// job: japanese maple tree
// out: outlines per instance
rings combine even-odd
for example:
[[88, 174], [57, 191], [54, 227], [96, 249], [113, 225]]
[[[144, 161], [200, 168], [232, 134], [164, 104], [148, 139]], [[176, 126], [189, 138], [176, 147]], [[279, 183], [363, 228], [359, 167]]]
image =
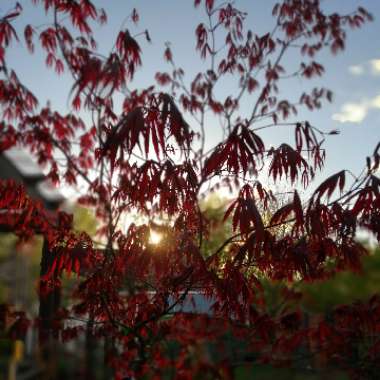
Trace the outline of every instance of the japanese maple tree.
[[[330, 89], [318, 88], [299, 94], [292, 100], [283, 97], [281, 90], [290, 76], [309, 80], [322, 76], [326, 68], [318, 60], [321, 52], [337, 53], [345, 48], [346, 33], [373, 19], [361, 6], [350, 14], [326, 13], [318, 0], [284, 0], [273, 7], [273, 27], [261, 36], [245, 27], [246, 14], [235, 7], [235, 2], [194, 1], [195, 8], [204, 15], [204, 21], [195, 27], [195, 50], [203, 60], [203, 70], [189, 81], [168, 44], [163, 54], [170, 70], [156, 73], [156, 83], [142, 89], [133, 77], [142, 66], [141, 49], [142, 40], [150, 41], [149, 29], [140, 32], [138, 11], [133, 8], [126, 29], [120, 30], [109, 53], [98, 50], [92, 25], [108, 21], [105, 10], [97, 9], [90, 0], [34, 0], [35, 5], [46, 10], [46, 25], [26, 25], [23, 31], [14, 29], [14, 20], [27, 17], [19, 4], [0, 19], [1, 103], [0, 152], [16, 146], [28, 149], [47, 170], [49, 178], [59, 186], [87, 185], [78, 202], [94, 209], [100, 226], [95, 238], [72, 230], [72, 217], [61, 211], [55, 219], [25, 193], [23, 187], [10, 181], [0, 181], [0, 209], [0, 223], [25, 240], [37, 232], [43, 235], [49, 256], [40, 280], [42, 298], [60, 287], [63, 274], [73, 272], [79, 278], [70, 307], [58, 310], [50, 327], [58, 339], [69, 340], [89, 329], [95, 340], [106, 340], [107, 362], [116, 378], [234, 378], [234, 369], [241, 364], [267, 363], [304, 369], [317, 367], [322, 360], [325, 368], [337, 367], [358, 378], [374, 378], [380, 362], [380, 298], [376, 295], [367, 303], [342, 306], [330, 316], [308, 324], [302, 310], [283, 307], [275, 316], [267, 313], [261, 279], [284, 280], [290, 285], [283, 293], [284, 305], [299, 297], [291, 289], [292, 282], [322, 280], [347, 267], [357, 272], [366, 249], [355, 237], [360, 228], [380, 239], [380, 179], [375, 175], [380, 163], [380, 142], [364, 162], [365, 170], [351, 182], [346, 170], [333, 175], [302, 197], [299, 189], [307, 188], [325, 163], [324, 139], [336, 133], [297, 119], [298, 109], [316, 110], [333, 97]], [[22, 39], [32, 55], [37, 43], [49, 69], [70, 74], [74, 83], [69, 94], [70, 110], [65, 114], [38, 103], [38, 88], [35, 94], [23, 84], [7, 60], [7, 50]], [[200, 206], [203, 193], [226, 186], [234, 197], [224, 216], [232, 223], [231, 235], [213, 252], [203, 253], [213, 227]], [[273, 212], [269, 221], [262, 214], [274, 204], [276, 196], [262, 179], [265, 175], [290, 187], [290, 201]], [[193, 289], [212, 300], [212, 314], [178, 312]], [[293, 140], [270, 148], [261, 135], [263, 128], [289, 128]], [[210, 149], [207, 123], [210, 119], [219, 125], [223, 138]], [[235, 80], [235, 90], [226, 96], [218, 89], [224, 79]], [[144, 224], [131, 223], [126, 231], [122, 222], [128, 214], [140, 215]], [[236, 355], [228, 354], [226, 332], [240, 347]], [[298, 67], [287, 67], [283, 60], [288, 53], [298, 58]], [[160, 230], [162, 240], [154, 245], [149, 238], [152, 229]], [[239, 108], [243, 99], [249, 99], [250, 109]], [[19, 317], [19, 326], [26, 329], [25, 317]], [[89, 322], [72, 326], [73, 319]], [[286, 233], [275, 233], [284, 224]], [[122, 99], [121, 110], [113, 104]]]

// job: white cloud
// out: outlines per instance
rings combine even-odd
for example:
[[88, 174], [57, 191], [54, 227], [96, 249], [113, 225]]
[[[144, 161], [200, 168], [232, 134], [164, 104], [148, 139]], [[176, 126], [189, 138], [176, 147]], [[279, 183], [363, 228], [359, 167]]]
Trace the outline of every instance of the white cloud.
[[351, 67], [350, 65], [348, 69], [351, 74], [358, 76], [364, 74], [364, 69], [363, 65], [352, 65]]
[[363, 121], [366, 116], [368, 112], [369, 107], [367, 103], [363, 102], [364, 103], [347, 103], [343, 105], [340, 112], [332, 115], [332, 119], [339, 122], [344, 123], [348, 122], [355, 123], [359, 123]]
[[375, 75], [380, 75], [380, 59], [372, 59], [371, 61], [370, 59], [371, 71], [374, 76]]
[[377, 96], [371, 100], [371, 107], [374, 108], [380, 108], [380, 95]]
[[369, 74], [375, 76], [380, 76], [380, 58], [375, 58], [368, 61], [364, 62], [360, 64], [352, 65], [347, 68], [351, 75], [360, 76], [365, 74]]
[[363, 99], [362, 101], [355, 103], [345, 103], [341, 108], [340, 112], [336, 113], [332, 115], [332, 119], [341, 123], [347, 123], [345, 122], [354, 123], [359, 123], [363, 121], [366, 117], [368, 113], [371, 109], [380, 109], [380, 95], [378, 95], [373, 98], [368, 100], [369, 99]]

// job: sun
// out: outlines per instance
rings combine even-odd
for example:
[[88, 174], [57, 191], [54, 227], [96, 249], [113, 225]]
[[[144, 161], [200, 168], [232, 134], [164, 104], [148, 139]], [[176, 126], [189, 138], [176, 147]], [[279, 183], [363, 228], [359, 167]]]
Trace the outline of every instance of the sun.
[[150, 230], [149, 243], [153, 245], [157, 245], [161, 242], [162, 238], [162, 234], [152, 229]]

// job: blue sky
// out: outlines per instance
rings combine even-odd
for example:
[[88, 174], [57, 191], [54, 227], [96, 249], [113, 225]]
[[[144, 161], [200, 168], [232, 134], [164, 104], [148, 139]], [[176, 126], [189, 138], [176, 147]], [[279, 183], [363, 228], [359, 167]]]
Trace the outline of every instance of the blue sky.
[[[349, 32], [346, 51], [333, 57], [328, 54], [322, 54], [321, 60], [327, 71], [322, 80], [312, 83], [297, 80], [283, 85], [282, 90], [283, 97], [292, 99], [295, 91], [298, 97], [302, 89], [322, 85], [334, 91], [334, 103], [316, 111], [299, 113], [299, 117], [324, 130], [340, 129], [341, 135], [329, 137], [326, 145], [327, 151], [327, 159], [324, 177], [346, 167], [357, 173], [364, 167], [366, 155], [370, 155], [380, 136], [380, 0], [324, 0], [324, 7], [343, 13], [348, 12], [361, 5], [371, 12], [375, 18], [374, 22], [365, 25], [362, 29]], [[108, 14], [108, 25], [101, 27], [95, 27], [95, 36], [99, 43], [99, 50], [105, 52], [112, 46], [118, 29], [123, 25], [129, 27], [128, 23], [124, 23], [126, 17], [134, 7], [138, 9], [140, 16], [139, 26], [135, 31], [148, 29], [152, 39], [152, 44], [141, 41], [143, 53], [143, 67], [141, 72], [136, 75], [135, 87], [152, 85], [155, 72], [169, 69], [163, 59], [163, 52], [166, 41], [170, 41], [176, 63], [184, 68], [187, 78], [191, 79], [195, 73], [203, 69], [194, 49], [195, 45], [194, 30], [198, 22], [205, 21], [203, 12], [193, 9], [193, 0], [162, 0], [158, 1], [148, 0], [96, 0], [95, 4], [105, 7]], [[72, 84], [68, 76], [56, 77], [54, 73], [46, 70], [41, 55], [30, 56], [20, 47], [14, 46], [8, 53], [8, 64], [14, 68], [22, 80], [40, 97], [42, 105], [49, 99], [54, 107], [64, 112], [69, 105], [67, 97]], [[271, 14], [273, 0], [236, 0], [236, 7], [248, 12], [247, 27], [258, 33], [262, 33], [268, 30], [268, 25], [273, 25]], [[21, 26], [26, 23], [39, 24], [47, 21], [42, 9], [32, 6], [29, 0], [20, 1], [24, 9], [24, 14], [16, 24]], [[265, 131], [266, 143], [276, 145], [294, 133], [281, 128]], [[220, 135], [216, 120], [210, 119], [207, 127], [210, 132], [209, 145], [215, 145]], [[10, 8], [14, 1], [1, 0], [0, 9], [2, 13]], [[230, 85], [227, 81], [222, 91], [231, 91]], [[242, 112], [249, 103], [248, 99], [241, 106]], [[293, 59], [290, 55], [286, 61], [291, 65]]]

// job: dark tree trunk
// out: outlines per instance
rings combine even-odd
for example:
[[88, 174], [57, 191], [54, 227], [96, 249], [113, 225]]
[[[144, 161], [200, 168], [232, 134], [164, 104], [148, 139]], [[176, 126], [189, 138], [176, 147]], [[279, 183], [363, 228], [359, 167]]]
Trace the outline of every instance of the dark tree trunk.
[[97, 341], [93, 334], [93, 327], [94, 323], [91, 317], [87, 323], [86, 336], [86, 345], [85, 349], [86, 361], [85, 366], [86, 380], [94, 380], [96, 377], [96, 372], [97, 364], [96, 357], [97, 345]]
[[[41, 357], [43, 365], [45, 369], [44, 373], [45, 373], [44, 379], [48, 380], [52, 380], [56, 378], [57, 360], [57, 346], [55, 341], [57, 337], [54, 332], [54, 319], [60, 304], [60, 289], [56, 287], [47, 293], [45, 288], [47, 284], [40, 280], [39, 309], [39, 340]], [[47, 242], [44, 239], [40, 269], [40, 279], [44, 279], [44, 278], [52, 264], [54, 257], [53, 253], [49, 251]]]

